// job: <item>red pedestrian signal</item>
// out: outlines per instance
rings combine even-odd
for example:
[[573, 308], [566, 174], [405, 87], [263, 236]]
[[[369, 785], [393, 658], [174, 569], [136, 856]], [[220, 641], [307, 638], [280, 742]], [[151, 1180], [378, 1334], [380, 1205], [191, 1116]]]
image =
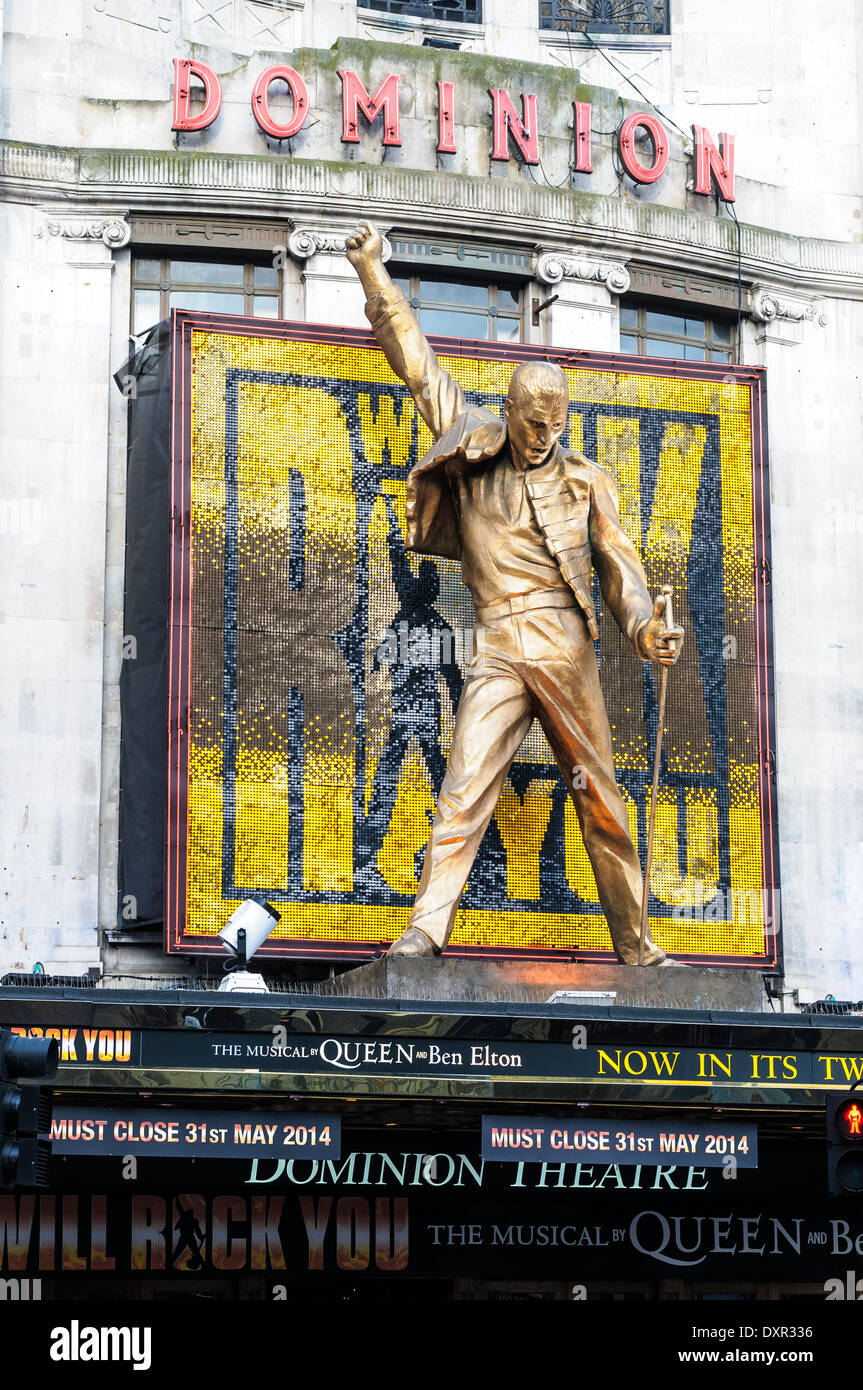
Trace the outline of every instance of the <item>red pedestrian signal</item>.
[[863, 1196], [863, 1096], [852, 1093], [827, 1100], [828, 1176], [828, 1188], [831, 1196]]
[[863, 1105], [855, 1098], [841, 1102], [837, 1109], [835, 1117], [836, 1127], [845, 1139], [863, 1141]]

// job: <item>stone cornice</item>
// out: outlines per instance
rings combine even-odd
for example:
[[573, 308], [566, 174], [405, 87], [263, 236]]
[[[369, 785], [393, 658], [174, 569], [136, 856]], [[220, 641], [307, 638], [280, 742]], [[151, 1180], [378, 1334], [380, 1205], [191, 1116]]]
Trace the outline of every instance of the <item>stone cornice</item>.
[[762, 323], [770, 323], [777, 319], [784, 319], [794, 322], [812, 322], [824, 327], [828, 321], [820, 303], [811, 299], [790, 295], [785, 290], [778, 290], [772, 286], [757, 284], [751, 287], [749, 296], [750, 310], [753, 318]]
[[[318, 253], [344, 255], [346, 251], [346, 239], [351, 229], [336, 230], [329, 228], [321, 228], [300, 226], [295, 228], [288, 239], [287, 249], [294, 258], [303, 262]], [[385, 263], [392, 257], [392, 246], [384, 235], [383, 242], [382, 258]]]
[[100, 217], [89, 212], [67, 213], [57, 217], [46, 211], [44, 222], [36, 231], [37, 236], [61, 237], [72, 241], [100, 240], [111, 250], [119, 249], [127, 245], [131, 237], [131, 224], [121, 216], [112, 212]]
[[[8, 198], [42, 202], [58, 198], [57, 217], [65, 215], [74, 199], [83, 214], [91, 202], [101, 211], [112, 205], [136, 212], [272, 217], [300, 216], [326, 223], [333, 217], [346, 224], [361, 206], [382, 221], [416, 229], [443, 222], [458, 236], [473, 232], [514, 243], [535, 243], [537, 225], [543, 226], [544, 248], [551, 252], [557, 242], [566, 256], [576, 234], [586, 253], [607, 259], [643, 256], [655, 264], [681, 266], [730, 279], [737, 274], [737, 232], [731, 221], [626, 198], [614, 198], [547, 187], [515, 178], [479, 178], [346, 161], [326, 163], [264, 156], [121, 150], [69, 150], [7, 142], [0, 144], [0, 179]], [[854, 298], [863, 297], [863, 245], [810, 239], [741, 223], [742, 267], [747, 286], [769, 280], [794, 289]]]
[[536, 265], [536, 277], [545, 284], [554, 285], [567, 278], [604, 283], [611, 293], [619, 295], [626, 293], [630, 287], [630, 275], [623, 263], [596, 258], [576, 248], [569, 253], [543, 250], [538, 254]]

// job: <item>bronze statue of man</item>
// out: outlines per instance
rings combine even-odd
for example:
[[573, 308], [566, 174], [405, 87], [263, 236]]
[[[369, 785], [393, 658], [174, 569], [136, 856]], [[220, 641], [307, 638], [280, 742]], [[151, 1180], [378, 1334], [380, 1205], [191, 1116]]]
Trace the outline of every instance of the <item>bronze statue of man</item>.
[[[569, 394], [564, 372], [552, 363], [519, 364], [511, 376], [502, 422], [489, 409], [470, 407], [459, 385], [441, 368], [406, 301], [383, 266], [381, 235], [367, 222], [347, 239], [347, 254], [366, 292], [366, 315], [393, 371], [407, 386], [436, 443], [407, 477], [407, 547], [417, 552], [459, 559], [484, 637], [483, 649], [469, 665], [417, 895], [406, 930], [388, 951], [392, 956], [425, 957], [439, 954], [448, 941], [466, 881], [513, 760], [535, 717], [539, 720], [571, 794], [617, 957], [622, 963], [638, 963], [642, 883], [639, 859], [630, 837], [625, 806], [615, 780], [610, 731], [601, 691], [593, 642], [599, 633], [592, 598], [592, 565], [596, 568], [604, 601], [641, 660], [672, 666], [679, 655], [683, 631], [665, 625], [665, 599], [651, 600], [639, 556], [620, 526], [615, 484], [608, 474], [583, 456], [557, 447], [567, 421]], [[644, 944], [643, 964], [661, 965], [666, 955], [649, 937]]]

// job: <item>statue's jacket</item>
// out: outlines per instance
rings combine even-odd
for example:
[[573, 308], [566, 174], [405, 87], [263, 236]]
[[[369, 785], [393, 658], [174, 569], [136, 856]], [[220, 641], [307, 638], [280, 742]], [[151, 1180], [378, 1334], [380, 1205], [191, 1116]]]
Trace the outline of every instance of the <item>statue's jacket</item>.
[[[440, 366], [400, 290], [393, 286], [374, 296], [366, 305], [367, 317], [394, 373], [405, 382], [436, 442], [409, 472], [406, 488], [406, 547], [417, 552], [461, 560], [462, 541], [453, 481], [458, 473], [493, 467], [507, 451], [507, 426], [489, 408], [469, 404], [458, 384]], [[598, 638], [598, 622], [592, 598], [592, 569], [596, 567], [603, 599], [638, 654], [637, 635], [654, 611], [639, 554], [620, 525], [616, 484], [606, 472], [581, 454], [556, 448], [552, 469], [542, 466], [542, 480], [528, 472], [525, 481], [533, 515], [561, 575], [583, 611], [592, 637]]]

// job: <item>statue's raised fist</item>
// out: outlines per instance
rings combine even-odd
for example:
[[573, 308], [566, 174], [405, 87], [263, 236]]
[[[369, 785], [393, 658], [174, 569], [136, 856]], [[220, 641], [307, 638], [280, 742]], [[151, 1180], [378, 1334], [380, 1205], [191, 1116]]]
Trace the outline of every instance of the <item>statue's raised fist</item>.
[[364, 222], [352, 233], [346, 238], [346, 252], [349, 262], [356, 267], [363, 263], [367, 264], [374, 261], [382, 262], [383, 243], [381, 236], [372, 222]]

